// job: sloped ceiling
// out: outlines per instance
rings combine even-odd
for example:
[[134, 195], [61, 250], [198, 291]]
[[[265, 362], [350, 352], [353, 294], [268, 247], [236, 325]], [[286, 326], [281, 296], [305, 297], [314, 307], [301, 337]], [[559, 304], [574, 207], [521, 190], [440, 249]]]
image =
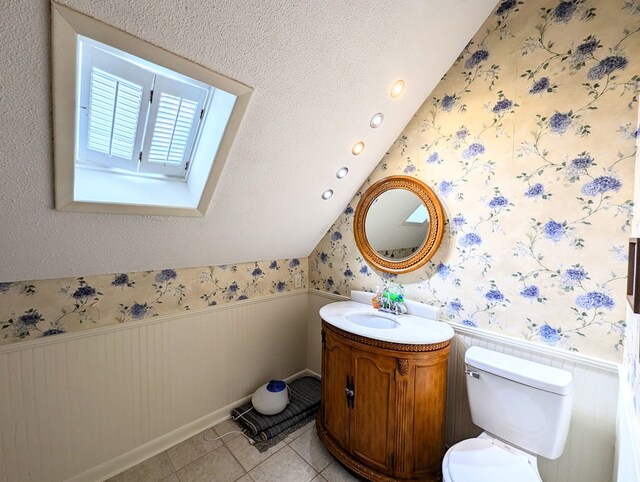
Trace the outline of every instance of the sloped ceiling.
[[[285, 0], [257, 1], [118, 0], [107, 2], [65, 0], [65, 5], [253, 87], [254, 93], [206, 217], [190, 218], [58, 212], [53, 209], [53, 174], [50, 84], [50, 5], [45, 0], [11, 0], [4, 2], [0, 22], [0, 142], [0, 281], [39, 279], [307, 256], [342, 210], [496, 4], [496, 0], [353, 0], [299, 1]], [[391, 100], [388, 89], [400, 77], [408, 83], [404, 95]], [[368, 126], [370, 117], [381, 110], [385, 116], [384, 124], [375, 131]], [[358, 139], [366, 143], [365, 152], [356, 158], [349, 151]], [[350, 173], [345, 180], [336, 180], [335, 173], [342, 166], [349, 166]], [[336, 192], [332, 199], [324, 202], [319, 195], [329, 187]]]

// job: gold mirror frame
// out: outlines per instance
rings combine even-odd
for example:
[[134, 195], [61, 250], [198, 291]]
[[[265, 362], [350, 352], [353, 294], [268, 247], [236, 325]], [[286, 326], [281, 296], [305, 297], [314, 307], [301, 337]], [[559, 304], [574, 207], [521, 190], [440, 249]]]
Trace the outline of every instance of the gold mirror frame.
[[[397, 274], [411, 272], [422, 266], [435, 254], [442, 240], [444, 229], [444, 216], [442, 207], [435, 193], [423, 182], [413, 177], [397, 175], [382, 179], [371, 185], [363, 195], [356, 208], [354, 220], [354, 235], [357, 246], [366, 261], [376, 268], [384, 272]], [[407, 190], [417, 195], [427, 209], [429, 216], [429, 227], [427, 238], [419, 249], [408, 258], [396, 261], [381, 257], [372, 247], [367, 238], [365, 228], [365, 222], [369, 209], [380, 195], [391, 189], [402, 189]]]

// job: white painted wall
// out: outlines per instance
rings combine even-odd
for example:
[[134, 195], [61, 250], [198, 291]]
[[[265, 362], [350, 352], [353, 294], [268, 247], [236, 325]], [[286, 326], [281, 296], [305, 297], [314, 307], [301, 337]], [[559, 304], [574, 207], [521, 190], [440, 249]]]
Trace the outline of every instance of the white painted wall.
[[304, 340], [306, 336], [307, 294], [298, 292], [254, 301], [239, 302], [207, 310], [99, 329], [0, 348], [0, 482], [61, 481], [71, 479], [81, 481], [103, 480], [191, 436], [227, 416], [230, 404], [236, 404], [270, 378], [284, 378], [304, 370], [306, 365]]

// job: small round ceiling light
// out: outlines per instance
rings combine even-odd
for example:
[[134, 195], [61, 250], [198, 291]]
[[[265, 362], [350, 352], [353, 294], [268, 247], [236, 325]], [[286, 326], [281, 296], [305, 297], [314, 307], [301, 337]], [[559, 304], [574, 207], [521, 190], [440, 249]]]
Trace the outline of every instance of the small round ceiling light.
[[346, 177], [349, 171], [350, 170], [346, 167], [342, 167], [337, 171], [336, 176], [338, 179], [342, 179]]
[[405, 86], [405, 82], [403, 80], [399, 80], [394, 83], [392, 87], [391, 86], [390, 94], [392, 98], [397, 98], [403, 91]]
[[333, 190], [329, 189], [322, 193], [322, 199], [326, 200], [330, 199], [333, 195]]
[[380, 113], [377, 113], [371, 118], [370, 123], [371, 128], [376, 128], [383, 124], [384, 117], [383, 113], [379, 112]]
[[359, 140], [352, 148], [352, 154], [357, 156], [363, 152], [365, 146], [364, 142], [360, 141]]

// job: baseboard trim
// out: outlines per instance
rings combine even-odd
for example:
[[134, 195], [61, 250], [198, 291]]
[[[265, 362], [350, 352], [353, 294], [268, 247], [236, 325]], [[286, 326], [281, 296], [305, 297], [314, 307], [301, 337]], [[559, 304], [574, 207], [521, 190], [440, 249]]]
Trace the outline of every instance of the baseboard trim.
[[[251, 399], [251, 394], [228, 405], [218, 409], [198, 419], [146, 443], [138, 447], [71, 478], [67, 482], [92, 482], [98, 480], [104, 480], [114, 476], [142, 462], [195, 435], [212, 426], [229, 419], [231, 410], [245, 403]], [[285, 381], [290, 382], [303, 376], [320, 376], [312, 370], [304, 369], [286, 378]]]

